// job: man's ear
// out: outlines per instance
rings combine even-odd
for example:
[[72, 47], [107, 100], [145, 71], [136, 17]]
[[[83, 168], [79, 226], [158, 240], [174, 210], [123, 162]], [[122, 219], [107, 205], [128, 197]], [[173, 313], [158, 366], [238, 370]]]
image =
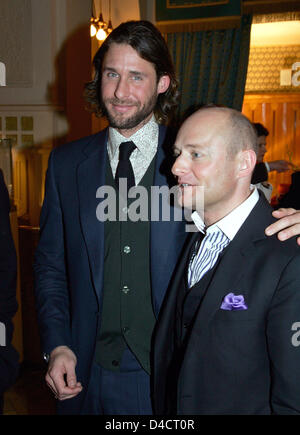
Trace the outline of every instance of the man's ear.
[[257, 158], [255, 151], [251, 149], [241, 151], [239, 158], [238, 177], [241, 178], [246, 177], [251, 175], [255, 167]]
[[170, 77], [167, 75], [163, 75], [165, 76], [160, 77], [158, 84], [157, 90], [158, 94], [166, 92], [168, 90], [170, 83]]

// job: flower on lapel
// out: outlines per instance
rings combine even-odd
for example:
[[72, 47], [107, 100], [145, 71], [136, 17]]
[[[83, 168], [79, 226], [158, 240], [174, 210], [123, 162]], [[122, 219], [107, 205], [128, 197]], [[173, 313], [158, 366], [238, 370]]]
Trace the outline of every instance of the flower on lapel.
[[224, 310], [247, 310], [248, 308], [246, 304], [245, 303], [244, 296], [242, 295], [235, 295], [234, 293], [230, 293], [225, 296], [223, 300], [220, 308]]

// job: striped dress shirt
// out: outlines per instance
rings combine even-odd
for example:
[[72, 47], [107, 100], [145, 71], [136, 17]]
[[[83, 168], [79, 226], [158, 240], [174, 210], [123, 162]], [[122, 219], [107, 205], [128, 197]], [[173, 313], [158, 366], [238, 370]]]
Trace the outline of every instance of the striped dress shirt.
[[188, 286], [190, 288], [196, 283], [215, 265], [220, 254], [223, 250], [233, 239], [255, 206], [259, 198], [259, 195], [257, 189], [251, 185], [251, 193], [247, 199], [234, 209], [227, 215], [206, 229], [202, 217], [195, 211], [191, 216], [198, 230], [205, 235], [201, 242], [199, 240], [195, 246], [194, 253], [190, 261], [188, 269]]
[[215, 225], [213, 227], [209, 227], [201, 243], [198, 242], [195, 248], [195, 255], [191, 259], [188, 271], [188, 282], [189, 288], [198, 282], [199, 282], [206, 272], [213, 268], [220, 254], [223, 250], [230, 242], [229, 238]]

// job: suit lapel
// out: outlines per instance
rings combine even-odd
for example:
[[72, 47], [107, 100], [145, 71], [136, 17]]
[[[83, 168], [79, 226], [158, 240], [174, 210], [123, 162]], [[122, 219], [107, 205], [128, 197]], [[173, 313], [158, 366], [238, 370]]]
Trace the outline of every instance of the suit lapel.
[[[150, 225], [150, 247], [151, 269], [152, 294], [153, 300], [154, 310], [157, 316], [162, 303], [167, 288], [180, 252], [187, 235], [185, 232], [183, 221], [174, 221], [173, 219], [165, 220], [162, 219], [162, 203], [160, 203], [159, 216], [159, 220], [151, 220]], [[155, 167], [154, 186], [166, 188], [171, 187], [175, 180], [171, 173], [172, 160], [170, 156], [172, 149], [172, 138], [168, 136], [167, 129], [160, 125], [158, 149], [156, 157]], [[153, 211], [158, 204], [152, 204], [151, 209]]]
[[104, 252], [104, 223], [98, 220], [96, 214], [97, 207], [100, 201], [96, 197], [97, 189], [101, 186], [105, 185], [106, 151], [107, 135], [109, 131], [105, 130], [93, 137], [84, 150], [84, 156], [82, 161], [78, 167], [77, 174], [77, 181], [79, 201], [80, 217], [82, 229], [88, 253], [92, 276], [96, 293], [99, 298], [103, 280]]
[[[225, 296], [229, 293], [239, 294], [238, 291], [239, 287], [238, 284], [242, 278], [243, 274], [243, 268], [246, 263], [246, 256], [244, 251], [239, 249], [239, 247], [229, 245], [224, 251], [219, 259], [217, 264], [212, 273], [208, 272], [203, 278], [203, 282], [199, 283], [205, 286], [205, 295], [202, 304], [200, 305], [196, 321], [198, 325], [206, 325], [219, 309]], [[237, 259], [233, 262], [232, 258]], [[203, 330], [202, 326], [199, 331]], [[196, 322], [194, 326], [197, 328]]]
[[191, 234], [188, 240], [173, 277], [172, 282], [172, 286], [170, 287], [162, 305], [162, 308], [160, 312], [160, 318], [158, 324], [156, 348], [156, 355], [159, 359], [163, 358], [164, 361], [167, 355], [172, 356], [171, 348], [174, 341], [174, 335], [176, 327], [175, 320], [178, 315], [177, 310], [178, 305], [180, 306], [184, 298], [186, 290], [185, 282], [186, 278], [186, 271], [191, 249], [192, 249], [198, 236], [198, 232], [194, 234]]

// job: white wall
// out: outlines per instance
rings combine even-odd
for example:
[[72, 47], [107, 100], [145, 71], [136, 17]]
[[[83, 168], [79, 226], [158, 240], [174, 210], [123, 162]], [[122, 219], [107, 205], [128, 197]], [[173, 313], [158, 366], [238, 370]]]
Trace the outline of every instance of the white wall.
[[[69, 36], [80, 26], [89, 21], [90, 15], [90, 8], [87, 0], [1, 0], [0, 5], [0, 60], [6, 64], [6, 87], [0, 87], [0, 110], [8, 111], [17, 106], [20, 111], [24, 109], [37, 110], [42, 109], [44, 113], [47, 108], [52, 112], [61, 110], [64, 102], [63, 92], [55, 92], [49, 95], [50, 90], [57, 78], [57, 56], [61, 55], [61, 51]], [[52, 132], [54, 122], [50, 121], [48, 128], [40, 125], [40, 130], [45, 130], [46, 135], [58, 134], [62, 132]], [[65, 125], [60, 127], [65, 129]], [[59, 123], [63, 124], [60, 119]]]
[[[43, 192], [42, 188], [49, 153], [54, 146], [68, 139], [70, 119], [73, 126], [73, 135], [90, 134], [88, 115], [84, 109], [84, 102], [80, 100], [84, 81], [90, 79], [90, 40], [88, 34], [90, 7], [88, 0], [0, 0], [0, 61], [6, 64], [6, 87], [0, 86], [0, 137], [11, 137], [15, 142], [13, 153], [15, 195], [19, 215], [28, 214], [30, 223], [37, 224]], [[78, 105], [74, 95], [78, 96]]]

